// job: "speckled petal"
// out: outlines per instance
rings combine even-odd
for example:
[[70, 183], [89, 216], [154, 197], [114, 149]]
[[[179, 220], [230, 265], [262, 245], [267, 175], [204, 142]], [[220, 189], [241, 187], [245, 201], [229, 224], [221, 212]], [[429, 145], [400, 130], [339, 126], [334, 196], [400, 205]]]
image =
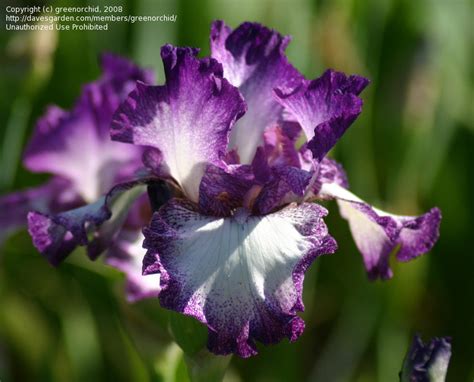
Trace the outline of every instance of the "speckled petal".
[[313, 260], [320, 255], [335, 252], [336, 245], [322, 219], [328, 212], [316, 204], [291, 205], [275, 213], [260, 217], [250, 215], [239, 209], [232, 217], [218, 218], [202, 215], [194, 210], [191, 204], [175, 199], [155, 213], [150, 226], [144, 229], [146, 254], [144, 265], [144, 274], [161, 273], [161, 289], [159, 298], [162, 306], [194, 317], [208, 326], [209, 332], [208, 348], [216, 354], [234, 353], [244, 358], [256, 354], [255, 340], [266, 344], [275, 343], [286, 337], [294, 342], [302, 332], [305, 324], [295, 313], [303, 310], [302, 293], [304, 273]]
[[372, 207], [350, 192], [336, 183], [326, 183], [321, 186], [320, 196], [324, 198], [336, 198], [339, 205], [341, 216], [348, 220], [351, 231], [356, 244], [363, 256], [364, 264], [370, 278], [374, 279], [378, 278], [387, 279], [391, 278], [393, 274], [389, 266], [389, 256], [399, 245], [400, 247], [396, 256], [399, 261], [409, 261], [431, 250], [439, 236], [439, 228], [441, 217], [440, 209], [434, 208], [421, 216], [401, 216], [390, 214]]
[[238, 90], [222, 78], [222, 66], [213, 59], [196, 59], [197, 50], [189, 48], [176, 48], [166, 44], [161, 50], [166, 76], [166, 84], [162, 86], [147, 86], [140, 83], [137, 88], [120, 107], [114, 117], [111, 133], [114, 140], [153, 147], [160, 150], [163, 162], [160, 166], [166, 168], [155, 172], [162, 173], [166, 172], [176, 180], [190, 200], [198, 203], [199, 185], [207, 164], [219, 164], [228, 144], [228, 137], [231, 126], [245, 111], [245, 104]]
[[365, 78], [357, 76], [349, 76], [329, 69], [318, 79], [311, 81], [302, 81], [299, 87], [289, 92], [281, 88], [274, 89], [276, 98], [294, 117], [301, 125], [308, 139], [308, 148], [312, 151], [314, 158], [320, 161], [334, 145], [360, 113], [362, 109], [362, 100], [357, 96], [369, 82]]
[[119, 230], [127, 215], [129, 207], [135, 199], [145, 192], [144, 180], [118, 184], [112, 188], [107, 195], [101, 197], [94, 203], [56, 214], [44, 213], [37, 211], [29, 212], [27, 217], [28, 221], [28, 230], [35, 246], [47, 259], [51, 264], [56, 266], [61, 262], [78, 246], [87, 246], [87, 251], [90, 258], [94, 259], [104, 251]]
[[232, 84], [238, 87], [247, 102], [248, 112], [235, 126], [231, 134], [230, 149], [237, 149], [241, 162], [247, 164], [251, 163], [257, 148], [263, 144], [263, 133], [266, 128], [270, 127], [280, 119], [283, 109], [273, 96], [273, 90], [276, 86], [286, 89], [292, 89], [301, 81], [302, 77], [298, 72], [287, 60], [284, 51], [291, 38], [282, 36], [277, 32], [269, 29], [257, 23], [243, 23], [233, 31], [221, 21], [215, 21], [211, 29], [211, 55], [222, 63], [225, 78]]
[[400, 373], [400, 382], [445, 382], [447, 372], [451, 355], [451, 337], [446, 337], [434, 338], [425, 345], [420, 337], [416, 334], [404, 361], [402, 370]]
[[119, 104], [134, 87], [136, 80], [152, 81], [150, 73], [137, 67], [125, 59], [108, 54], [102, 57], [103, 76], [96, 81], [85, 86], [80, 97], [71, 111], [66, 111], [52, 105], [38, 122], [24, 155], [24, 164], [31, 172], [48, 172], [62, 177], [71, 181], [71, 187], [87, 202], [93, 201], [112, 187], [113, 184], [131, 175], [141, 164], [141, 148], [110, 141], [109, 129], [113, 113]]

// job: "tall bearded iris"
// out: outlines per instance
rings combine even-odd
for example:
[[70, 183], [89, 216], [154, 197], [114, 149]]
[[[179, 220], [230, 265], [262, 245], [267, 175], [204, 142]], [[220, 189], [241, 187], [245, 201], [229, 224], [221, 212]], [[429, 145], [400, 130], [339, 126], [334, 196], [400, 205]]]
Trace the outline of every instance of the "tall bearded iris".
[[[290, 39], [258, 24], [244, 23], [233, 31], [220, 21], [213, 23], [211, 34], [211, 58], [197, 58], [198, 49], [164, 46], [161, 51], [166, 79], [163, 86], [149, 85], [141, 81], [114, 113], [111, 123], [111, 139], [143, 150], [143, 164], [147, 169], [146, 176], [119, 185], [92, 205], [58, 215], [30, 214], [29, 228], [37, 249], [51, 257], [62, 259], [71, 245], [91, 245], [90, 236], [101, 243], [103, 236], [114, 238], [106, 242], [113, 246], [122, 231], [123, 218], [130, 203], [113, 203], [147, 184], [149, 199], [155, 212], [143, 230], [144, 240], [143, 278], [149, 280], [150, 274], [159, 276], [159, 298], [162, 306], [196, 318], [209, 328], [208, 348], [216, 354], [235, 354], [246, 357], [256, 354], [255, 342], [275, 343], [286, 337], [294, 342], [304, 331], [304, 323], [297, 313], [303, 310], [302, 290], [305, 271], [318, 256], [335, 252], [337, 246], [323, 220], [328, 211], [313, 201], [320, 199], [337, 199], [342, 217], [348, 221], [357, 246], [362, 254], [370, 278], [390, 278], [389, 255], [398, 247], [397, 260], [407, 261], [427, 252], [437, 240], [440, 212], [434, 209], [419, 217], [393, 215], [374, 208], [351, 193], [342, 166], [325, 156], [362, 111], [362, 101], [358, 96], [368, 83], [366, 79], [329, 70], [315, 80], [306, 80], [288, 61], [283, 52]], [[104, 207], [118, 204], [122, 207], [110, 208], [104, 217]], [[164, 192], [172, 194], [173, 198], [163, 197]]]

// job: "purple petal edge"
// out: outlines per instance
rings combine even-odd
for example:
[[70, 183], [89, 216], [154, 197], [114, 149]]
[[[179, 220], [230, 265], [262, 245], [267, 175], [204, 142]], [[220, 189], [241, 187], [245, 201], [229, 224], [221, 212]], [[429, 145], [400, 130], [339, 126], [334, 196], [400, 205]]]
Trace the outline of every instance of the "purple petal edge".
[[375, 208], [363, 201], [343, 187], [334, 183], [324, 183], [318, 196], [322, 198], [337, 198], [341, 216], [348, 220], [351, 232], [357, 247], [363, 256], [364, 263], [370, 279], [389, 279], [394, 275], [389, 265], [389, 258], [392, 252], [399, 246], [396, 257], [398, 261], [407, 262], [431, 250], [439, 236], [439, 229], [441, 218], [441, 211], [436, 207], [421, 216], [402, 216], [390, 214]]
[[229, 148], [237, 150], [242, 164], [250, 164], [258, 146], [262, 144], [264, 131], [280, 119], [283, 108], [273, 96], [273, 89], [277, 86], [287, 89], [292, 89], [304, 78], [290, 63], [287, 59], [284, 52], [290, 40], [289, 36], [282, 36], [278, 32], [257, 23], [245, 22], [232, 30], [221, 21], [217, 21], [212, 24], [210, 37], [211, 55], [219, 61], [223, 67], [224, 76], [233, 85], [239, 88], [247, 103], [248, 111], [236, 124], [231, 133]]
[[357, 95], [368, 85], [369, 81], [361, 76], [347, 76], [343, 73], [331, 70], [327, 70], [321, 77], [312, 81], [303, 80], [300, 86], [288, 92], [277, 87], [274, 92], [276, 98], [286, 110], [290, 112], [300, 124], [305, 132], [308, 140], [308, 147], [312, 152], [315, 159], [321, 161], [361, 112], [363, 102]]
[[[124, 211], [117, 211], [115, 214], [117, 218], [110, 227], [101, 232], [99, 227], [112, 217], [112, 206], [116, 199], [126, 192], [139, 185], [145, 184], [149, 179], [141, 179], [116, 185], [109, 192], [94, 203], [56, 214], [44, 213], [37, 211], [29, 212], [27, 216], [28, 230], [34, 245], [53, 267], [58, 265], [78, 246], [87, 246], [87, 251], [90, 258], [94, 259], [103, 252], [119, 229], [125, 218], [128, 211], [129, 203], [124, 203]], [[131, 201], [137, 197], [130, 194]]]
[[160, 168], [152, 168], [155, 173], [173, 177], [181, 187], [187, 198], [197, 203], [199, 198], [199, 185], [207, 164], [219, 165], [227, 147], [231, 126], [245, 113], [246, 105], [238, 90], [222, 77], [222, 66], [213, 58], [201, 59], [196, 57], [198, 50], [189, 48], [177, 48], [166, 44], [161, 51], [166, 77], [166, 84], [162, 86], [149, 86], [139, 83], [137, 87], [115, 113], [111, 128], [112, 140], [152, 147], [159, 150], [152, 158], [146, 156], [146, 165], [156, 163]]
[[[149, 226], [144, 229], [145, 240], [144, 247], [148, 250], [144, 260], [143, 268], [144, 274], [161, 273], [161, 290], [159, 298], [163, 307], [194, 317], [209, 327], [208, 349], [217, 354], [225, 354], [234, 353], [245, 358], [256, 354], [255, 340], [269, 345], [278, 342], [285, 337], [294, 342], [301, 334], [304, 328], [304, 323], [295, 313], [304, 310], [302, 299], [302, 292], [304, 273], [316, 257], [325, 253], [333, 253], [337, 246], [334, 239], [327, 232], [327, 228], [322, 219], [327, 213], [325, 209], [315, 204], [304, 204], [298, 207], [289, 207], [274, 214], [275, 218], [288, 219], [307, 244], [307, 251], [295, 263], [289, 276], [293, 289], [275, 290], [270, 287], [271, 277], [278, 277], [268, 274], [265, 279], [269, 289], [265, 288], [265, 300], [252, 300], [259, 313], [255, 316], [250, 312], [238, 310], [229, 316], [225, 316], [236, 307], [229, 299], [227, 305], [220, 305], [209, 296], [204, 297], [189, 290], [188, 276], [177, 271], [175, 245], [183, 240], [186, 241], [195, 229], [188, 231], [182, 231], [189, 221], [200, 222], [212, 222], [216, 220], [203, 216], [193, 210], [191, 205], [183, 201], [172, 200], [155, 214]], [[234, 224], [245, 224], [247, 217], [237, 215], [229, 220], [236, 219]], [[273, 219], [271, 215], [257, 219]], [[214, 296], [218, 292], [208, 291]], [[181, 256], [190, 256], [188, 252]], [[225, 313], [220, 313], [220, 309], [224, 309]], [[240, 322], [239, 326], [235, 326], [236, 322]]]

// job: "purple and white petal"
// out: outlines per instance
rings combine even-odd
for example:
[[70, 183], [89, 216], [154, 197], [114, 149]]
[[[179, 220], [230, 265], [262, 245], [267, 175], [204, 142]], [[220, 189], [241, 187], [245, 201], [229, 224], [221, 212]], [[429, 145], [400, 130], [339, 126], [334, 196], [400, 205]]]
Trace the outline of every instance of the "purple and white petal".
[[84, 87], [81, 96], [71, 111], [65, 111], [55, 106], [50, 106], [45, 114], [38, 122], [24, 156], [24, 164], [31, 172], [48, 172], [62, 177], [71, 181], [73, 189], [87, 202], [95, 200], [115, 183], [129, 177], [141, 165], [141, 148], [110, 141], [109, 128], [113, 113], [130, 90], [134, 89], [136, 80], [151, 81], [150, 73], [137, 67], [125, 59], [110, 55], [104, 55], [102, 61], [104, 74], [96, 81]]
[[273, 96], [273, 89], [278, 86], [284, 89], [292, 89], [302, 80], [302, 76], [287, 60], [284, 51], [290, 40], [289, 36], [283, 37], [277, 32], [267, 28], [257, 23], [243, 23], [233, 31], [221, 21], [217, 21], [212, 24], [210, 41], [211, 45], [211, 55], [222, 63], [225, 78], [233, 85], [239, 88], [248, 105], [248, 111], [232, 130], [229, 149], [237, 149], [241, 162], [247, 164], [251, 163], [257, 148], [263, 144], [263, 133], [266, 128], [270, 127], [280, 119], [283, 109]]
[[87, 251], [90, 258], [95, 259], [113, 240], [126, 218], [131, 205], [145, 190], [144, 181], [135, 181], [117, 185], [112, 188], [107, 195], [101, 197], [94, 203], [56, 214], [44, 213], [37, 211], [29, 212], [27, 216], [28, 224], [28, 230], [35, 246], [47, 259], [54, 266], [58, 265], [78, 246], [87, 246]]
[[29, 211], [34, 210], [45, 212], [54, 212], [75, 207], [80, 202], [80, 198], [70, 189], [70, 183], [63, 179], [56, 177], [43, 185], [9, 194], [0, 197], [0, 244], [11, 233], [19, 229], [26, 227], [27, 221], [27, 215]]
[[167, 45], [162, 48], [161, 53], [165, 69], [166, 81], [165, 86], [150, 86], [139, 84], [117, 111], [114, 117], [111, 131], [112, 139], [118, 141], [153, 147], [160, 151], [163, 161], [160, 173], [167, 173], [175, 179], [190, 200], [198, 203], [199, 185], [208, 163], [218, 165], [227, 147], [230, 128], [245, 111], [245, 103], [237, 89], [228, 83], [222, 76], [222, 66], [213, 59], [196, 59], [197, 50], [189, 48], [177, 48]]
[[306, 134], [308, 142], [308, 148], [312, 151], [314, 158], [320, 161], [334, 145], [360, 113], [362, 109], [362, 101], [357, 95], [367, 86], [368, 82], [365, 78], [357, 76], [349, 76], [329, 69], [320, 78], [310, 81], [305, 80], [301, 82], [300, 86], [291, 91], [280, 88], [275, 89], [276, 98], [294, 117], [300, 124]]
[[374, 279], [378, 278], [385, 279], [391, 278], [393, 274], [389, 264], [389, 255], [399, 246], [396, 258], [400, 261], [405, 262], [413, 259], [429, 251], [436, 242], [439, 236], [439, 228], [441, 217], [441, 212], [437, 207], [420, 216], [400, 216], [387, 213], [371, 206], [344, 188], [335, 183], [324, 183], [321, 188], [319, 196], [323, 198], [336, 198], [339, 206], [341, 216], [348, 220], [351, 232], [357, 247], [363, 256], [364, 264], [370, 278]]
[[446, 377], [451, 356], [451, 337], [446, 337], [434, 338], [425, 344], [418, 335], [416, 335], [405, 358], [400, 376], [400, 382], [445, 382]]
[[146, 252], [142, 246], [144, 237], [140, 230], [136, 231], [132, 231], [124, 229], [120, 233], [109, 249], [107, 253], [106, 263], [123, 272], [126, 277], [126, 297], [129, 302], [135, 302], [143, 299], [157, 297], [160, 291], [160, 274], [142, 275], [143, 259]]
[[293, 341], [297, 339], [304, 329], [304, 323], [295, 313], [303, 310], [302, 293], [304, 273], [313, 260], [320, 255], [335, 252], [336, 244], [322, 219], [328, 213], [323, 207], [313, 204], [291, 205], [275, 213], [264, 216], [251, 216], [240, 208], [232, 217], [220, 218], [205, 216], [194, 210], [190, 203], [175, 198], [155, 213], [149, 226], [144, 229], [146, 254], [144, 261], [144, 274], [161, 273], [161, 290], [159, 298], [162, 306], [194, 317], [209, 327], [208, 348], [216, 354], [234, 353], [244, 358], [256, 354], [255, 340], [266, 344], [275, 343], [286, 337]]

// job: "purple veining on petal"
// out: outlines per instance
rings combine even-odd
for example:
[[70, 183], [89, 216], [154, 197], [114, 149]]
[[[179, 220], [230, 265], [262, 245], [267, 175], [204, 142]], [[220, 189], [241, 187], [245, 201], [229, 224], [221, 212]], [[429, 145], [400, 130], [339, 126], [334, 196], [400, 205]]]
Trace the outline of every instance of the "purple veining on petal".
[[417, 334], [413, 340], [409, 350], [405, 358], [400, 376], [400, 382], [438, 382], [445, 381], [451, 355], [451, 337], [435, 337], [425, 344]]
[[176, 48], [166, 44], [161, 50], [167, 83], [163, 86], [149, 86], [139, 84], [117, 111], [113, 119], [111, 134], [113, 140], [153, 147], [160, 150], [163, 160], [159, 172], [168, 174], [176, 180], [188, 198], [195, 202], [198, 201], [199, 185], [207, 164], [219, 165], [223, 154], [226, 150], [230, 128], [245, 111], [245, 103], [237, 89], [228, 83], [222, 76], [222, 67], [215, 59], [199, 59], [195, 57], [198, 51], [190, 48]]
[[51, 106], [37, 124], [24, 156], [24, 164], [32, 172], [48, 172], [62, 177], [71, 181], [71, 187], [87, 201], [92, 201], [108, 190], [115, 183], [131, 175], [140, 165], [141, 149], [110, 141], [109, 127], [114, 111], [130, 90], [134, 88], [136, 80], [152, 81], [150, 73], [139, 68], [127, 60], [113, 55], [105, 55], [102, 60], [103, 76], [96, 81], [84, 86], [80, 97], [71, 111], [65, 111], [55, 106]]
[[189, 202], [174, 199], [155, 213], [149, 226], [144, 229], [146, 254], [144, 261], [144, 274], [160, 273], [162, 289], [159, 296], [162, 306], [195, 317], [209, 327], [208, 348], [216, 354], [234, 353], [244, 358], [256, 354], [255, 340], [267, 344], [279, 342], [285, 336], [294, 342], [302, 332], [305, 324], [295, 314], [304, 308], [301, 297], [304, 273], [313, 260], [321, 254], [334, 253], [337, 244], [329, 235], [322, 219], [327, 213], [325, 209], [315, 204], [292, 205], [273, 214], [260, 217], [236, 213], [235, 217], [217, 218], [200, 215]]
[[258, 215], [263, 215], [292, 202], [301, 201], [311, 179], [311, 173], [296, 167], [285, 165], [276, 165], [270, 166], [268, 156], [264, 147], [259, 147], [251, 165], [229, 165], [221, 167], [213, 166], [208, 166], [200, 186], [200, 199], [199, 206], [201, 212], [215, 216], [229, 216], [239, 207], [244, 207]]
[[113, 239], [122, 225], [127, 215], [130, 206], [137, 197], [144, 192], [144, 184], [148, 179], [141, 179], [116, 185], [106, 195], [101, 197], [94, 203], [56, 214], [44, 213], [37, 211], [29, 212], [27, 216], [28, 224], [28, 230], [35, 246], [47, 259], [53, 265], [58, 265], [78, 246], [87, 246], [87, 251], [90, 258], [94, 259], [103, 252]]
[[278, 166], [273, 168], [272, 169], [272, 179], [264, 185], [254, 204], [254, 208], [257, 214], [265, 215], [275, 209], [291, 202], [301, 200], [306, 191], [311, 179], [311, 173], [295, 167], [287, 166]]
[[290, 112], [301, 125], [308, 139], [308, 148], [312, 151], [314, 158], [320, 161], [334, 145], [360, 113], [362, 109], [362, 100], [357, 96], [368, 83], [365, 78], [357, 76], [347, 76], [342, 73], [328, 70], [319, 78], [312, 81], [302, 80], [300, 86], [290, 91], [280, 88], [275, 89], [276, 99]]
[[255, 178], [255, 183], [259, 185], [253, 201], [250, 206], [256, 214], [263, 215], [268, 213], [277, 208], [295, 201], [299, 201], [305, 193], [311, 179], [311, 173], [296, 167], [285, 165], [269, 165], [270, 159], [266, 151], [263, 147], [259, 147], [252, 163], [252, 167]]
[[233, 31], [221, 21], [217, 21], [212, 24], [210, 40], [211, 46], [211, 55], [222, 63], [225, 78], [232, 84], [238, 87], [247, 102], [248, 110], [245, 116], [236, 124], [231, 133], [230, 148], [237, 149], [242, 163], [249, 164], [252, 160], [258, 146], [263, 144], [263, 133], [266, 128], [271, 126], [280, 119], [282, 108], [272, 95], [273, 89], [277, 86], [287, 89], [291, 89], [297, 85], [302, 78], [301, 74], [289, 63], [284, 53], [285, 49], [291, 38], [281, 36], [280, 34], [257, 23], [243, 23]]
[[209, 164], [200, 183], [199, 200], [199, 208], [202, 213], [219, 217], [226, 216], [230, 216], [235, 209], [242, 206], [246, 194], [254, 183], [254, 178], [250, 166], [246, 165], [228, 165], [223, 168]]
[[363, 257], [364, 263], [370, 278], [374, 279], [378, 278], [387, 279], [391, 278], [393, 274], [389, 266], [389, 255], [399, 246], [397, 257], [398, 261], [409, 261], [431, 250], [439, 236], [439, 228], [441, 217], [441, 212], [437, 207], [420, 216], [400, 216], [387, 213], [371, 206], [336, 183], [324, 183], [321, 188], [319, 196], [326, 198], [337, 198], [341, 216], [348, 220], [351, 231], [356, 244]]

